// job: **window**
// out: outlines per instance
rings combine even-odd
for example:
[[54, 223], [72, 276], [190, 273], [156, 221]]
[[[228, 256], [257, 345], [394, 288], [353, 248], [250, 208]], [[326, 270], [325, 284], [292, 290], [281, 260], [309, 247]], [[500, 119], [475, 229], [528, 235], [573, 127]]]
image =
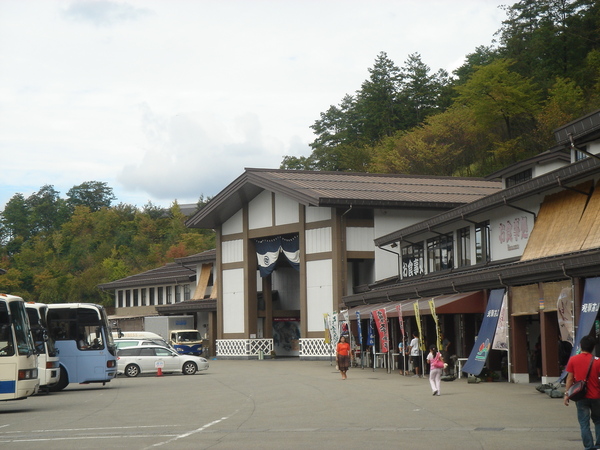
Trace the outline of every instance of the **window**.
[[131, 305], [131, 289], [130, 291], [129, 289], [125, 291], [126, 303], [126, 307], [130, 307]]
[[146, 295], [147, 291], [146, 288], [142, 288], [141, 291], [141, 306], [145, 306], [148, 304], [146, 303], [147, 299]]
[[155, 288], [151, 287], [153, 288], [149, 288], [149, 302], [148, 304], [152, 306], [153, 305], [155, 305]]
[[133, 306], [135, 307], [139, 306], [139, 290], [137, 289], [133, 289]]
[[125, 306], [124, 302], [123, 291], [121, 290], [119, 290], [117, 294], [118, 298], [117, 303], [117, 307], [123, 307]]
[[181, 302], [181, 285], [176, 285], [175, 288], [175, 301], [176, 303]]
[[402, 248], [402, 278], [405, 278], [424, 274], [424, 256], [423, 245], [415, 244]]
[[166, 289], [166, 304], [171, 304], [172, 302], [172, 286], [167, 286]]
[[189, 300], [191, 297], [190, 285], [188, 284], [187, 284], [183, 286], [184, 294], [184, 300]]
[[458, 267], [468, 266], [471, 264], [470, 245], [470, 227], [467, 227], [457, 230], [457, 247]]
[[428, 272], [430, 273], [441, 270], [453, 268], [453, 257], [452, 259], [453, 241], [452, 234], [448, 234], [444, 235], [441, 235], [427, 241], [427, 250]]
[[162, 305], [164, 300], [163, 299], [164, 288], [162, 286], [157, 288], [157, 303], [158, 305]]
[[475, 225], [475, 234], [476, 256], [476, 263], [487, 262], [490, 260], [490, 226], [489, 221], [485, 221]]
[[506, 188], [508, 188], [532, 179], [532, 170], [531, 168], [524, 171], [518, 173], [514, 175], [505, 178], [505, 184]]

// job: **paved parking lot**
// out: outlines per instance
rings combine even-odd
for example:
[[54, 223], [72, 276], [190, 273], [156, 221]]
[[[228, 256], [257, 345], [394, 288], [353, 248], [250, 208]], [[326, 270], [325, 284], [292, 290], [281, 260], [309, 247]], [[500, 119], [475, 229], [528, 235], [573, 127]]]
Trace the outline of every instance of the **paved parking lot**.
[[464, 379], [443, 383], [441, 396], [432, 396], [428, 380], [389, 374], [383, 369], [350, 369], [347, 380], [343, 380], [329, 362], [287, 359], [260, 361], [211, 360], [209, 370], [192, 376], [172, 375], [131, 378], [120, 377], [103, 387], [71, 385], [63, 392], [32, 397], [24, 401], [0, 403], [0, 446], [7, 448], [38, 449], [122, 448], [143, 449], [157, 448], [196, 449], [298, 449], [340, 447], [350, 449], [429, 448], [494, 449], [582, 449], [574, 405], [565, 408], [560, 399], [553, 399], [536, 391], [533, 385], [518, 385], [498, 382], [470, 384]]

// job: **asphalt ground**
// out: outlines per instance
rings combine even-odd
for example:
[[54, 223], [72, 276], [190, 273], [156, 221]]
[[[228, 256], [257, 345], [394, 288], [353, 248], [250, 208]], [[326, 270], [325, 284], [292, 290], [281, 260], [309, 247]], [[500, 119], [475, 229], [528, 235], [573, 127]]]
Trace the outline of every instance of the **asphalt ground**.
[[134, 378], [119, 377], [106, 385], [69, 385], [63, 392], [36, 396], [23, 401], [0, 403], [0, 444], [1, 448], [46, 449], [118, 448], [141, 449], [312, 449], [318, 448], [373, 449], [451, 449], [582, 449], [574, 403], [566, 408], [560, 399], [554, 399], [537, 391], [534, 384], [515, 384], [504, 382], [467, 383], [467, 378], [442, 383], [441, 396], [433, 396], [427, 378], [414, 378], [388, 372], [384, 369], [351, 368], [345, 381], [329, 361], [300, 361], [296, 359], [266, 359], [261, 361], [211, 360], [209, 370], [192, 376], [176, 374], [159, 377], [151, 375]]

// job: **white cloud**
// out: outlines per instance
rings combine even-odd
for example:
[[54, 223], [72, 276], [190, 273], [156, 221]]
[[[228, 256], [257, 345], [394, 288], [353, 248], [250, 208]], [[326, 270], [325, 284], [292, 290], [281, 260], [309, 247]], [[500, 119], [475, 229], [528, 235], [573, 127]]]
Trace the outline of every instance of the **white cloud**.
[[0, 4], [0, 155], [4, 171], [0, 191], [0, 208], [16, 191], [29, 195], [48, 183], [64, 194], [74, 185], [93, 180], [108, 182], [121, 202], [143, 205], [149, 200], [166, 207], [175, 198], [182, 203], [193, 202], [202, 194], [212, 196], [242, 173], [245, 167], [279, 167], [284, 155], [305, 156], [311, 153], [308, 145], [314, 138], [310, 126], [331, 104], [338, 104], [346, 93], [353, 94], [365, 79], [377, 55], [383, 50], [401, 67], [410, 53], [420, 53], [424, 62], [435, 71], [441, 68], [451, 71], [479, 45], [489, 45], [504, 16], [497, 0], [378, 0], [219, 0], [185, 1], [151, 0], [109, 1], [3, 0]]

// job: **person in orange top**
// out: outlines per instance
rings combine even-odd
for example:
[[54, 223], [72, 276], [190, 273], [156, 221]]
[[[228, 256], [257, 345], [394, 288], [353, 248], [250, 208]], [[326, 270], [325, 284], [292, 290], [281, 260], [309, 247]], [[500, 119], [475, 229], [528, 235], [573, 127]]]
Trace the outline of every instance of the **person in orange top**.
[[[576, 402], [577, 415], [580, 426], [581, 435], [584, 447], [587, 449], [597, 448], [600, 444], [600, 383], [598, 377], [600, 374], [600, 360], [594, 357], [593, 352], [597, 340], [591, 336], [585, 336], [580, 340], [581, 353], [573, 356], [569, 359], [566, 367], [567, 377], [565, 388], [566, 392], [575, 381], [585, 380], [589, 368], [589, 375], [587, 379], [587, 390], [584, 398]], [[590, 418], [594, 424], [596, 438], [595, 443], [590, 427]], [[565, 393], [564, 402], [565, 406], [569, 406], [569, 399]]]
[[339, 370], [342, 376], [342, 379], [346, 379], [347, 377], [346, 373], [349, 367], [350, 357], [350, 345], [347, 341], [346, 336], [341, 336], [336, 348], [336, 362]]

